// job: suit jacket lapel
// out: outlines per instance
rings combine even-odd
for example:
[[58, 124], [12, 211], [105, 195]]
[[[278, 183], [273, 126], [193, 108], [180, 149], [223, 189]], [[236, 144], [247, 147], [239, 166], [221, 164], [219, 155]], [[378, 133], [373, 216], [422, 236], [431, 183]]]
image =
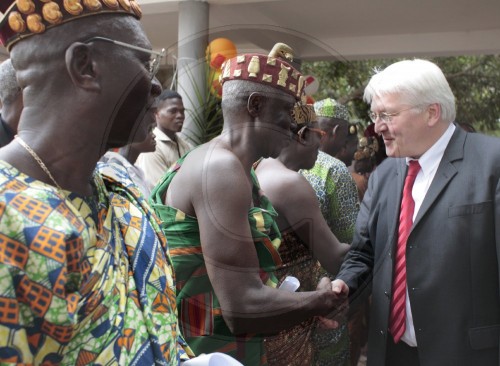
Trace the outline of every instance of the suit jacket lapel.
[[397, 242], [397, 230], [399, 223], [399, 218], [403, 187], [407, 169], [406, 160], [404, 159], [397, 159], [396, 163], [394, 166], [394, 174], [387, 187], [386, 187], [388, 196], [387, 213], [387, 221], [389, 224], [389, 236], [388, 245], [390, 245], [389, 249], [393, 252], [395, 240]]
[[442, 191], [457, 173], [457, 169], [453, 163], [454, 161], [463, 159], [464, 151], [464, 145], [466, 134], [461, 128], [457, 127], [445, 151], [435, 176], [424, 199], [413, 224], [413, 228], [416, 226], [432, 205]]

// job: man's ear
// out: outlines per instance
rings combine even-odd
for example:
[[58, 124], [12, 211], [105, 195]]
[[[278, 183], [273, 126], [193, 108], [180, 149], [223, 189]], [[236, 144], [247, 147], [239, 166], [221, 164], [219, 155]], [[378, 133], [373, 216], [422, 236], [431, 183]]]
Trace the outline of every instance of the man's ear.
[[258, 117], [262, 109], [262, 103], [264, 102], [263, 97], [260, 93], [257, 92], [253, 92], [249, 97], [247, 103], [247, 109], [249, 114], [253, 117]]
[[337, 125], [334, 126], [332, 130], [332, 135], [335, 136], [336, 134], [336, 132], [339, 127], [338, 123]]
[[101, 91], [99, 68], [92, 56], [91, 51], [88, 45], [81, 43], [72, 43], [66, 51], [65, 57], [66, 67], [70, 77], [75, 86], [91, 91]]
[[432, 103], [434, 104], [429, 105], [427, 111], [428, 115], [428, 119], [427, 124], [431, 127], [437, 124], [441, 119], [441, 108], [440, 104], [436, 103]]

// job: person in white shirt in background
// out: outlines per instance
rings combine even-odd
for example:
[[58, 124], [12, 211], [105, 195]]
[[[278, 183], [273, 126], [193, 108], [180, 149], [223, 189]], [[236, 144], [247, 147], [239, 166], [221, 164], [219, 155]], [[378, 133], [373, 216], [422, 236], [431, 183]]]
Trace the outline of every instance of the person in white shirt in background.
[[179, 136], [178, 132], [182, 130], [185, 117], [185, 109], [183, 104], [181, 95], [172, 90], [164, 90], [157, 99], [157, 110], [155, 114], [156, 124], [154, 131], [156, 142], [156, 147], [155, 151], [140, 154], [135, 164], [138, 167], [144, 172], [146, 181], [150, 186], [155, 186], [158, 181], [173, 164], [181, 157], [191, 149], [191, 146]]

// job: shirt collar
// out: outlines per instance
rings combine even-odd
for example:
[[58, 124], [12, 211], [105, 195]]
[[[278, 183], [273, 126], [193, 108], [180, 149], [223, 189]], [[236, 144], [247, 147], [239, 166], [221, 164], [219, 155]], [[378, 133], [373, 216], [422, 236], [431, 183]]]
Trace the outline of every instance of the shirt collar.
[[175, 142], [162, 131], [157, 127], [155, 127], [153, 131], [154, 135], [161, 141], [170, 141]]

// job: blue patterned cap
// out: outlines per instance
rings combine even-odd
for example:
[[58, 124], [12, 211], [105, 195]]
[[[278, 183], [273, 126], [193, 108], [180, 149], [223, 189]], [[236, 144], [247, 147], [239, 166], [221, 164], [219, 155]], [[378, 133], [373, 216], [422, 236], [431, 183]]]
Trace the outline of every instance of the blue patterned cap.
[[315, 112], [318, 117], [322, 117], [335, 118], [344, 120], [349, 121], [350, 117], [347, 107], [339, 103], [335, 100], [331, 98], [327, 98], [314, 103]]

